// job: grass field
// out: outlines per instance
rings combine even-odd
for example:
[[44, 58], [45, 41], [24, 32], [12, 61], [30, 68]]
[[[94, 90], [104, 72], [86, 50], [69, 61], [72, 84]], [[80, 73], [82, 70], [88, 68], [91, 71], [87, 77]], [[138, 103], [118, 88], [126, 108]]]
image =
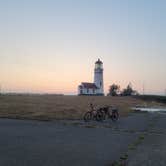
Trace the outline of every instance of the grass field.
[[[136, 98], [130, 97], [114, 97], [92, 96], [68, 96], [46, 95], [1, 95], [0, 98], [0, 117], [7, 118], [28, 119], [46, 120], [63, 119], [82, 119], [83, 115], [89, 108], [89, 104], [92, 103], [97, 107], [108, 105], [113, 105], [118, 107], [120, 111], [120, 115], [123, 116], [127, 115], [130, 111], [130, 107], [134, 106], [138, 104], [144, 104], [144, 101]], [[151, 103], [148, 102], [150, 105]]]
[[138, 98], [143, 100], [146, 101], [154, 101], [166, 104], [166, 96], [152, 95], [141, 95], [139, 96], [138, 97]]

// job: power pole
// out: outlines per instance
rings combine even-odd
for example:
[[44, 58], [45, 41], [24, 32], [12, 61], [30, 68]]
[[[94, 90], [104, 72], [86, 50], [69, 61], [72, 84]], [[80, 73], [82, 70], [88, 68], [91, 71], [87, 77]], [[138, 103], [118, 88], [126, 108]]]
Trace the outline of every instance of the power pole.
[[145, 93], [145, 86], [143, 81], [143, 88], [142, 86], [143, 96]]

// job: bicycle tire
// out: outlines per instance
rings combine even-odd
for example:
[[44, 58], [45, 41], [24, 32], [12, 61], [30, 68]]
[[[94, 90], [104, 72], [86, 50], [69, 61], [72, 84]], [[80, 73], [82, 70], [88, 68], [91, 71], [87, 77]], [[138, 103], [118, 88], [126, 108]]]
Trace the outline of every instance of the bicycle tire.
[[111, 117], [112, 121], [117, 121], [119, 119], [119, 115], [118, 112], [116, 112], [112, 114]]
[[92, 120], [92, 116], [91, 111], [90, 113], [89, 111], [85, 113], [84, 116], [84, 121], [87, 121], [85, 122]]
[[105, 118], [104, 113], [102, 111], [98, 111], [96, 116], [96, 120], [99, 121], [103, 121]]

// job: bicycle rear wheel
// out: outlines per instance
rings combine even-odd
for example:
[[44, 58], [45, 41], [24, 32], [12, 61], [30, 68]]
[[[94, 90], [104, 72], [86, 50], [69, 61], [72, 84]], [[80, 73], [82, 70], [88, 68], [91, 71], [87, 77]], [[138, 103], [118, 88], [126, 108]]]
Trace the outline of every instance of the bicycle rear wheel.
[[84, 121], [87, 121], [85, 122], [92, 120], [92, 116], [91, 112], [86, 112], [84, 116]]
[[119, 116], [118, 112], [114, 112], [111, 116], [112, 121], [117, 121], [119, 117]]

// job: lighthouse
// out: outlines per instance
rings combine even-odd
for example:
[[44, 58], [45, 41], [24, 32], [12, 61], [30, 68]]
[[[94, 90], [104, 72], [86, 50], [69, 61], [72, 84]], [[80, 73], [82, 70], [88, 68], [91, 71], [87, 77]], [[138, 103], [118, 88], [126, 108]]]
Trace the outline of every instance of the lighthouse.
[[95, 62], [94, 77], [94, 83], [97, 87], [98, 89], [97, 95], [104, 95], [103, 86], [104, 85], [103, 82], [103, 62], [99, 59]]
[[104, 95], [103, 86], [104, 82], [103, 84], [103, 62], [99, 59], [95, 62], [94, 77], [94, 81], [93, 83], [89, 82], [82, 82], [81, 85], [78, 86], [78, 95], [89, 95], [100, 96], [98, 95], [102, 96]]

